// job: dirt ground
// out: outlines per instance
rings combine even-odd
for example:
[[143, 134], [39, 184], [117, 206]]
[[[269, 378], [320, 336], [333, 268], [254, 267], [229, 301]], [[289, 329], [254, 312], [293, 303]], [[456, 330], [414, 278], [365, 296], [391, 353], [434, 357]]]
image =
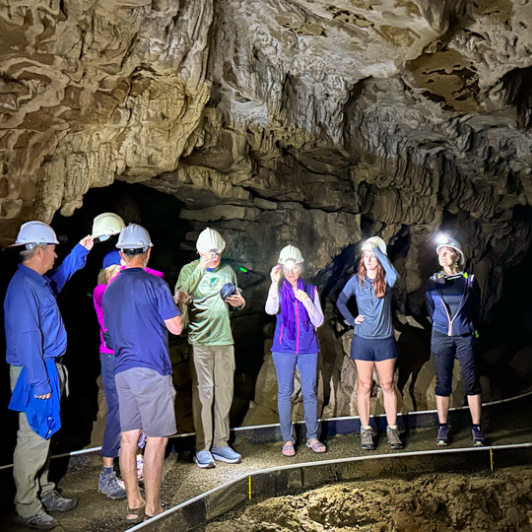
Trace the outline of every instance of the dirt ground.
[[423, 475], [412, 481], [397, 479], [342, 483], [324, 487], [298, 495], [270, 499], [225, 516], [219, 521], [209, 524], [205, 532], [318, 532], [327, 531], [344, 532], [357, 531], [432, 532], [455, 531], [532, 531], [532, 465], [502, 469], [490, 474], [467, 475], [451, 474]]

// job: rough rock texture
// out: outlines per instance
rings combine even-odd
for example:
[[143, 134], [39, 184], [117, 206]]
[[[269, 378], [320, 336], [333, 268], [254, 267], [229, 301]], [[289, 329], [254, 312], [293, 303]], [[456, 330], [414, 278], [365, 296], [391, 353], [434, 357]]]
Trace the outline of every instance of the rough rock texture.
[[305, 530], [309, 532], [336, 531], [394, 531], [407, 532], [418, 530], [437, 532], [444, 531], [519, 530], [524, 532], [532, 530], [532, 501], [529, 494], [532, 483], [532, 473], [529, 466], [498, 471], [489, 476], [482, 475], [462, 476], [455, 474], [425, 475], [410, 481], [395, 479], [338, 484], [317, 489], [300, 495], [275, 498], [249, 507], [239, 516], [226, 521], [210, 523], [206, 528], [206, 532], [223, 532], [229, 529], [239, 532], [284, 532]]
[[[532, 78], [532, 2], [528, 0], [390, 0], [370, 1], [282, 0], [114, 0], [79, 2], [68, 0], [0, 0], [0, 245], [11, 243], [21, 222], [37, 217], [49, 222], [56, 210], [67, 216], [82, 205], [84, 194], [92, 187], [104, 187], [116, 179], [142, 183], [178, 197], [185, 205], [180, 217], [191, 226], [185, 248], [191, 248], [197, 231], [208, 223], [221, 229], [229, 242], [228, 256], [253, 272], [247, 282], [250, 314], [261, 312], [270, 269], [280, 248], [287, 242], [298, 242], [307, 258], [307, 275], [317, 280], [329, 321], [323, 353], [323, 387], [330, 414], [349, 411], [355, 377], [346, 358], [349, 337], [336, 322], [334, 304], [337, 294], [354, 270], [355, 245], [365, 236], [378, 233], [391, 245], [390, 254], [401, 274], [395, 296], [397, 338], [412, 361], [398, 364], [398, 386], [405, 391], [404, 408], [432, 404], [430, 362], [426, 347], [423, 296], [425, 280], [435, 267], [431, 240], [438, 228], [450, 229], [458, 236], [483, 292], [483, 319], [487, 321], [502, 296], [509, 269], [521, 263], [531, 242], [532, 168], [532, 104], [529, 89]], [[488, 358], [488, 372], [496, 376], [520, 346], [506, 346]]]

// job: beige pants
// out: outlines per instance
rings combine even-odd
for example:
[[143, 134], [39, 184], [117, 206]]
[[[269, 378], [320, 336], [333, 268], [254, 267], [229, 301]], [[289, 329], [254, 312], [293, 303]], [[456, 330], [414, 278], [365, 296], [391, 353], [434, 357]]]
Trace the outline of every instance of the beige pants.
[[[37, 434], [29, 425], [25, 413], [21, 412], [19, 416], [19, 428], [17, 434], [17, 441], [13, 461], [13, 473], [16, 486], [15, 504], [17, 513], [25, 519], [38, 513], [43, 508], [39, 498], [45, 493], [55, 488], [55, 484], [48, 479], [48, 474], [50, 455], [50, 439], [46, 440]], [[22, 368], [21, 366], [10, 366], [10, 379], [11, 389], [13, 392]]]
[[234, 345], [226, 346], [193, 346], [193, 412], [196, 437], [196, 451], [210, 450], [212, 445], [219, 447], [228, 445], [230, 432], [229, 415], [233, 397], [233, 385], [235, 365]]

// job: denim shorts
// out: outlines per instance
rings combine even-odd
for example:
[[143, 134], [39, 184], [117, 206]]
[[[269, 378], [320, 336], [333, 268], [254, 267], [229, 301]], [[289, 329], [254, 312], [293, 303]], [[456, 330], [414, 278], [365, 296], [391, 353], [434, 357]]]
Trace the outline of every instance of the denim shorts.
[[377, 362], [396, 358], [398, 353], [394, 337], [379, 339], [363, 338], [357, 335], [354, 335], [351, 347], [351, 358], [354, 360], [359, 360]]
[[148, 437], [167, 437], [176, 433], [176, 425], [174, 405], [176, 392], [173, 386], [171, 375], [162, 375], [152, 369], [143, 367], [136, 367], [117, 373], [115, 379], [119, 401], [120, 423], [122, 432], [142, 429]]

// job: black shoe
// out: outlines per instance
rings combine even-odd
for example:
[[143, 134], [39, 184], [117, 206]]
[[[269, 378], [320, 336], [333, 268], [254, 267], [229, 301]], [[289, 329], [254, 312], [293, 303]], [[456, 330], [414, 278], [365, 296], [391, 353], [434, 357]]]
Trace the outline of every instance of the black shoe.
[[72, 499], [64, 498], [54, 489], [47, 492], [41, 496], [41, 501], [46, 510], [49, 511], [67, 512], [72, 510], [78, 506], [78, 502]]
[[51, 530], [59, 524], [58, 521], [51, 516], [47, 514], [44, 510], [41, 510], [36, 514], [27, 518], [24, 518], [16, 514], [14, 520], [17, 523], [30, 528], [40, 530]]

